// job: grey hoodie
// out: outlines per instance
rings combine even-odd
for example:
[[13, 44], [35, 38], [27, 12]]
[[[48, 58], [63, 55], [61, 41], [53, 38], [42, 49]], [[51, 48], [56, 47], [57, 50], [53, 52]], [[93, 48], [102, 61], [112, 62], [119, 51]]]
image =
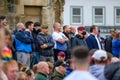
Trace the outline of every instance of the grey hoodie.
[[102, 74], [104, 71], [104, 66], [98, 65], [92, 65], [94, 66], [90, 66], [89, 71], [89, 72], [97, 78], [99, 78]]

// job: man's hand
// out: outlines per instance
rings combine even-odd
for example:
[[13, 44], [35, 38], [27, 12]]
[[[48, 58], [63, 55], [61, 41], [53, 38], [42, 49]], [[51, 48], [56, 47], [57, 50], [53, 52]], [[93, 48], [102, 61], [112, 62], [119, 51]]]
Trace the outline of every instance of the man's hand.
[[65, 39], [58, 39], [57, 41], [62, 44], [66, 43], [65, 42]]
[[43, 50], [44, 49], [48, 47], [46, 44], [44, 44], [40, 46]]

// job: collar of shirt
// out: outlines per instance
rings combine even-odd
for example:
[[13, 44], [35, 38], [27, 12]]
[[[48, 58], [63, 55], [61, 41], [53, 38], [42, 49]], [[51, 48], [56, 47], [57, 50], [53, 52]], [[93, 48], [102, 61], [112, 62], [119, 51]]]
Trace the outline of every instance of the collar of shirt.
[[43, 74], [45, 73], [38, 72], [38, 74], [40, 74], [46, 77], [47, 79], [47, 75]]
[[100, 41], [99, 40], [97, 36], [95, 36], [96, 40], [98, 44], [99, 49], [101, 49]]
[[31, 33], [32, 32], [28, 29], [24, 30], [27, 31]]
[[94, 35], [96, 37], [98, 36], [93, 33], [90, 34]]

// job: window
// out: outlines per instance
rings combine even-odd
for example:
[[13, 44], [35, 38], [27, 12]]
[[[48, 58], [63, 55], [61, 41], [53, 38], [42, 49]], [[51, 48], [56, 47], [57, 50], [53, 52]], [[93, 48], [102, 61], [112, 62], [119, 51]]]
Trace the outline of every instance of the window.
[[115, 25], [120, 25], [120, 6], [119, 8], [115, 8]]
[[79, 24], [77, 25], [82, 24], [82, 7], [71, 7], [71, 24], [76, 24], [74, 25]]
[[15, 0], [6, 0], [7, 2], [5, 3], [9, 4], [7, 6], [9, 12], [11, 13], [15, 13], [16, 11], [16, 7]]
[[93, 10], [93, 24], [98, 25], [104, 25], [105, 23], [105, 8], [103, 7], [94, 7]]

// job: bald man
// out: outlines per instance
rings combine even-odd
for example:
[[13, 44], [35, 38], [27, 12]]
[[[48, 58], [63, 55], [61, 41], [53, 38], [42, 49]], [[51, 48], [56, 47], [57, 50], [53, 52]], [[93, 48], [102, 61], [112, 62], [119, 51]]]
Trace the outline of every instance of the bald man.
[[19, 22], [19, 24], [18, 22], [16, 26], [18, 31], [21, 30], [21, 31], [25, 31], [25, 27], [23, 23]]
[[[16, 28], [13, 32], [13, 36], [12, 37], [13, 41], [12, 45], [13, 43], [12, 47], [13, 53], [13, 59], [17, 60], [16, 50], [15, 39], [15, 34], [20, 31], [24, 31], [25, 29], [24, 24], [20, 22], [16, 24]], [[22, 39], [23, 39], [23, 38], [22, 37]]]
[[70, 27], [70, 33], [71, 33], [75, 35], [76, 31], [75, 27]]
[[49, 74], [49, 68], [47, 62], [46, 62], [42, 61], [44, 62], [39, 62], [37, 65], [37, 69], [38, 73], [35, 78], [35, 80], [48, 80], [50, 79], [46, 76]]
[[75, 27], [70, 27], [70, 31], [69, 36], [71, 43], [72, 41], [75, 36], [76, 31]]
[[18, 23], [17, 26], [17, 30], [23, 30], [25, 28], [23, 23]]
[[[19, 62], [23, 64], [28, 64], [26, 65], [30, 66], [30, 53], [32, 52], [32, 48], [30, 47], [32, 47], [33, 39], [31, 38], [31, 34], [28, 34], [30, 33], [26, 31], [25, 33], [24, 28], [25, 28], [23, 23], [18, 23], [17, 25], [17, 29], [14, 33], [14, 37], [13, 35], [14, 41], [13, 42], [15, 43], [13, 43], [15, 50], [15, 54], [14, 55], [15, 57], [13, 58], [17, 59], [17, 62]], [[32, 24], [34, 23], [30, 22], [31, 25], [34, 25]]]
[[62, 51], [66, 53], [66, 56], [67, 54], [66, 50], [67, 52], [67, 46], [66, 41], [67, 43], [68, 39], [61, 31], [61, 24], [57, 22], [56, 23], [55, 22], [53, 26], [54, 30], [54, 31], [52, 35], [55, 45], [54, 48], [54, 58], [56, 62], [57, 60], [57, 56], [60, 51]]
[[22, 31], [26, 30], [25, 29], [24, 24], [20, 22], [16, 24], [16, 28], [13, 32], [15, 35], [16, 32], [21, 30]]

